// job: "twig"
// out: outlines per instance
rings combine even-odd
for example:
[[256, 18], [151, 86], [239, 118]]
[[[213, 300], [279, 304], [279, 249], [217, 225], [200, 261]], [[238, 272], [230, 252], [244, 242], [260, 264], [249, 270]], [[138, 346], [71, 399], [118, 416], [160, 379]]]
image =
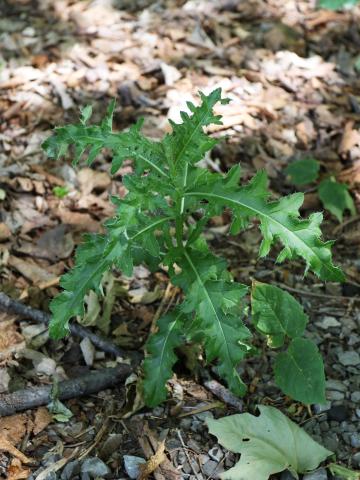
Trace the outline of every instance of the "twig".
[[[83, 338], [88, 338], [94, 346], [103, 351], [117, 357], [132, 357], [138, 364], [140, 360], [140, 354], [137, 352], [126, 351], [121, 349], [112, 342], [92, 332], [88, 329], [76, 323], [71, 323], [69, 326], [71, 334]], [[18, 301], [12, 299], [3, 293], [0, 293], [0, 309], [14, 313], [22, 317], [29, 318], [36, 322], [48, 324], [50, 321], [50, 315], [47, 313], [37, 309], [28, 306]]]
[[[116, 367], [104, 369], [90, 373], [81, 377], [64, 381], [58, 384], [58, 399], [63, 400], [93, 394], [112, 386], [116, 383], [123, 381], [131, 372], [131, 367], [125, 364], [122, 364]], [[16, 391], [12, 393], [0, 395], [0, 416], [5, 416], [12, 415], [18, 412], [48, 404], [51, 400], [51, 395], [52, 385], [45, 385]]]
[[204, 386], [214, 395], [225, 403], [235, 408], [236, 410], [241, 412], [243, 409], [243, 401], [241, 400], [233, 394], [225, 387], [221, 384], [215, 380], [204, 381]]
[[279, 286], [284, 289], [301, 295], [308, 296], [316, 298], [325, 298], [331, 300], [338, 300], [355, 301], [359, 301], [360, 299], [359, 297], [355, 297], [336, 295], [317, 293], [291, 287], [290, 287], [285, 284], [278, 282], [274, 282], [274, 284]]
[[188, 450], [186, 445], [182, 437], [180, 430], [176, 430], [177, 434], [183, 448], [184, 453], [187, 458], [189, 465], [194, 474], [197, 480], [198, 478], [199, 480], [199, 476], [198, 474], [194, 468], [191, 460], [187, 450]]
[[360, 215], [357, 215], [343, 222], [335, 228], [333, 232], [336, 235], [347, 226], [351, 224], [360, 220]]

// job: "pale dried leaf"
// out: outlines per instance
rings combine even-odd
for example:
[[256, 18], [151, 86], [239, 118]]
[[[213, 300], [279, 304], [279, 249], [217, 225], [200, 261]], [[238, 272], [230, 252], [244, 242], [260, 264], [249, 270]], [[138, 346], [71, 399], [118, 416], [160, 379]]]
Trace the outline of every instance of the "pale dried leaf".
[[6, 452], [17, 458], [23, 463], [30, 463], [31, 459], [26, 456], [20, 451], [15, 447], [13, 445], [5, 436], [0, 433], [0, 451]]
[[17, 414], [12, 416], [4, 417], [0, 418], [0, 435], [10, 440], [15, 444], [19, 444], [27, 432], [27, 428], [28, 418], [26, 414]]
[[145, 480], [164, 462], [166, 458], [165, 453], [165, 441], [161, 441], [154, 455], [153, 454], [145, 464], [140, 466], [141, 473], [138, 480]]
[[8, 467], [7, 474], [7, 480], [18, 480], [25, 479], [29, 478], [31, 471], [32, 470], [25, 468], [24, 469], [20, 460], [16, 458], [14, 458], [11, 462], [10, 466]]
[[39, 408], [38, 408], [35, 414], [33, 432], [34, 435], [36, 435], [45, 429], [52, 421], [52, 416], [49, 412], [46, 407], [41, 407]]

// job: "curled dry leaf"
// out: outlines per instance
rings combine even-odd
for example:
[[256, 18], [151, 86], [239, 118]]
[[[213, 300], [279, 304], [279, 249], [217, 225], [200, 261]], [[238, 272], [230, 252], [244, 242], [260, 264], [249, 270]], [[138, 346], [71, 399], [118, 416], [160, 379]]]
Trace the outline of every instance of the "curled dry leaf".
[[158, 468], [160, 464], [164, 462], [166, 458], [165, 453], [165, 440], [158, 445], [156, 452], [149, 459], [144, 465], [140, 465], [140, 469], [141, 473], [138, 480], [145, 480]]
[[31, 459], [25, 455], [14, 446], [6, 437], [1, 434], [0, 435], [0, 451], [6, 452], [19, 459], [21, 462], [26, 464], [31, 462]]
[[34, 435], [36, 435], [42, 431], [50, 424], [52, 420], [52, 416], [49, 412], [47, 408], [43, 407], [39, 407], [41, 408], [38, 408], [35, 414], [33, 432]]
[[18, 480], [25, 479], [29, 478], [31, 471], [27, 468], [23, 468], [22, 464], [20, 460], [16, 458], [14, 458], [11, 462], [11, 463], [7, 471], [7, 480]]
[[109, 174], [105, 172], [101, 172], [94, 170], [90, 168], [84, 168], [79, 171], [78, 175], [78, 179], [80, 187], [82, 194], [86, 195], [91, 193], [95, 189], [105, 190], [110, 184], [111, 180]]

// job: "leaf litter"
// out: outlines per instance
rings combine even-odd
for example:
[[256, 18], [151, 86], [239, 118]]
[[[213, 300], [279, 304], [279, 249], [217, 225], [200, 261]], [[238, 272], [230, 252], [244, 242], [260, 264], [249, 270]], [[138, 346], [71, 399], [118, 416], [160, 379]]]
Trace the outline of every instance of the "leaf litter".
[[[84, 231], [100, 231], [102, 220], [111, 214], [108, 193], [123, 194], [122, 174], [117, 175], [110, 185], [105, 173], [109, 157], [105, 151], [92, 173], [75, 173], [67, 167], [60, 172], [42, 156], [40, 145], [53, 126], [66, 123], [63, 117], [74, 120], [78, 106], [93, 103], [95, 114], [100, 117], [109, 98], [119, 95], [120, 101], [115, 117], [118, 130], [126, 128], [139, 116], [145, 116], [144, 131], [153, 138], [161, 137], [166, 123], [186, 100], [192, 100], [199, 89], [209, 92], [220, 85], [233, 102], [222, 111], [225, 126], [213, 135], [229, 134], [230, 140], [217, 146], [210, 164], [223, 171], [241, 159], [243, 171], [249, 176], [260, 166], [269, 172], [274, 192], [284, 193], [283, 170], [299, 157], [310, 155], [320, 161], [323, 173], [335, 174], [337, 180], [349, 184], [356, 205], [359, 201], [359, 126], [357, 104], [359, 95], [355, 77], [357, 9], [341, 12], [315, 10], [307, 3], [285, 2], [247, 3], [163, 2], [157, 9], [145, 2], [131, 2], [131, 12], [124, 2], [64, 2], [38, 5], [33, 11], [28, 1], [5, 3], [6, 26], [2, 26], [0, 39], [2, 55], [0, 102], [2, 115], [0, 164], [2, 197], [1, 228], [2, 289], [44, 310], [56, 291], [56, 278], [71, 266], [70, 254], [74, 244], [78, 244]], [[357, 365], [344, 368], [336, 361], [341, 350], [358, 349], [359, 340], [356, 335], [357, 307], [346, 301], [321, 299], [321, 295], [335, 292], [337, 296], [351, 298], [358, 293], [359, 269], [354, 263], [359, 251], [358, 220], [342, 225], [343, 230], [336, 251], [352, 281], [344, 290], [330, 284], [324, 289], [309, 279], [303, 280], [301, 271], [290, 273], [284, 265], [275, 272], [271, 260], [258, 262], [252, 273], [260, 281], [267, 281], [277, 275], [280, 281], [297, 290], [319, 294], [318, 298], [298, 295], [311, 320], [321, 321], [326, 314], [341, 319], [341, 326], [330, 326], [321, 334], [311, 321], [307, 333], [327, 355], [327, 377], [340, 380], [347, 389], [343, 397], [328, 389], [330, 409], [321, 411], [315, 423], [301, 407], [292, 416], [297, 423], [303, 423], [312, 435], [324, 438], [330, 450], [338, 449], [339, 460], [356, 468], [353, 451], [356, 440], [351, 428], [356, 417], [356, 404], [349, 398], [356, 390]], [[170, 463], [186, 478], [208, 478], [223, 457], [209, 457], [213, 441], [206, 433], [202, 415], [224, 416], [222, 408], [179, 419], [170, 412], [187, 412], [189, 408], [202, 408], [204, 399], [196, 382], [187, 379], [188, 372], [180, 369], [169, 387], [175, 404], [150, 410], [151, 429], [157, 436], [170, 428], [166, 443]], [[74, 416], [65, 424], [52, 424], [52, 433], [46, 428], [30, 438], [25, 454], [37, 458], [33, 471], [48, 468], [42, 460], [45, 445], [59, 448], [49, 452], [49, 462], [60, 462], [75, 450], [74, 444], [84, 442], [84, 448], [92, 444], [105, 416], [104, 402], [115, 401], [120, 409], [123, 401], [121, 392], [104, 392], [93, 398], [66, 402]], [[132, 348], [143, 345], [167, 282], [150, 274], [143, 278], [118, 278], [124, 292], [114, 301], [113, 314], [101, 327], [105, 331], [127, 331], [126, 342]], [[37, 384], [52, 381], [51, 377], [27, 374], [29, 360], [18, 358], [17, 351], [25, 346], [16, 323], [3, 323], [4, 348], [1, 352], [10, 380], [3, 383], [5, 390], [12, 382]], [[113, 418], [113, 433], [121, 436], [121, 442], [106, 459], [115, 475], [124, 475], [122, 458], [125, 453], [148, 458], [155, 453], [141, 451], [133, 426], [149, 418], [141, 410], [126, 420]], [[259, 369], [261, 362], [254, 360], [241, 367], [252, 392], [245, 400], [244, 410], [253, 411], [256, 403], [273, 402], [285, 411], [293, 406], [289, 399], [280, 397], [279, 391]], [[39, 342], [40, 352], [63, 367], [67, 375], [84, 372], [88, 369], [78, 342], [70, 338], [59, 347]], [[243, 249], [212, 232], [214, 245], [224, 251], [239, 279], [248, 277], [248, 272], [241, 272]], [[21, 478], [21, 464], [9, 463], [8, 477]], [[67, 185], [70, 193], [61, 199], [52, 193], [55, 186]], [[327, 424], [339, 410], [346, 426]], [[257, 241], [254, 230], [246, 233], [246, 250]], [[111, 362], [95, 350], [94, 367]], [[231, 453], [222, 461], [226, 468], [234, 466], [235, 458]], [[172, 429], [174, 424], [181, 429], [185, 448]], [[346, 51], [348, 60], [338, 63], [340, 46]], [[34, 271], [45, 280], [54, 279], [55, 284], [44, 283], [34, 276]], [[138, 304], [132, 304], [129, 292], [137, 292]], [[54, 229], [54, 240], [40, 240]], [[183, 395], [179, 405], [175, 394], [181, 387]], [[155, 292], [153, 303], [141, 302]], [[93, 448], [100, 454], [102, 441]], [[205, 403], [215, 399], [210, 392]], [[334, 228], [329, 217], [329, 232]], [[124, 164], [124, 173], [132, 167]], [[32, 420], [41, 425], [41, 418]], [[242, 239], [232, 239], [238, 245]]]

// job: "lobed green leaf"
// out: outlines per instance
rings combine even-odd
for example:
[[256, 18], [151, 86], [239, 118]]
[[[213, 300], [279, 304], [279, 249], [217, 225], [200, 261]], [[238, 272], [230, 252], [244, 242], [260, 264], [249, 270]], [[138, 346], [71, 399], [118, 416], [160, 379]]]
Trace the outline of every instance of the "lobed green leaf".
[[157, 322], [158, 332], [152, 335], [146, 345], [147, 355], [144, 361], [144, 370], [145, 378], [143, 384], [144, 395], [147, 406], [153, 407], [166, 400], [167, 395], [166, 382], [171, 378], [172, 372], [172, 368], [177, 359], [174, 350], [184, 342], [184, 326], [186, 318], [180, 308], [177, 308], [159, 319]]

